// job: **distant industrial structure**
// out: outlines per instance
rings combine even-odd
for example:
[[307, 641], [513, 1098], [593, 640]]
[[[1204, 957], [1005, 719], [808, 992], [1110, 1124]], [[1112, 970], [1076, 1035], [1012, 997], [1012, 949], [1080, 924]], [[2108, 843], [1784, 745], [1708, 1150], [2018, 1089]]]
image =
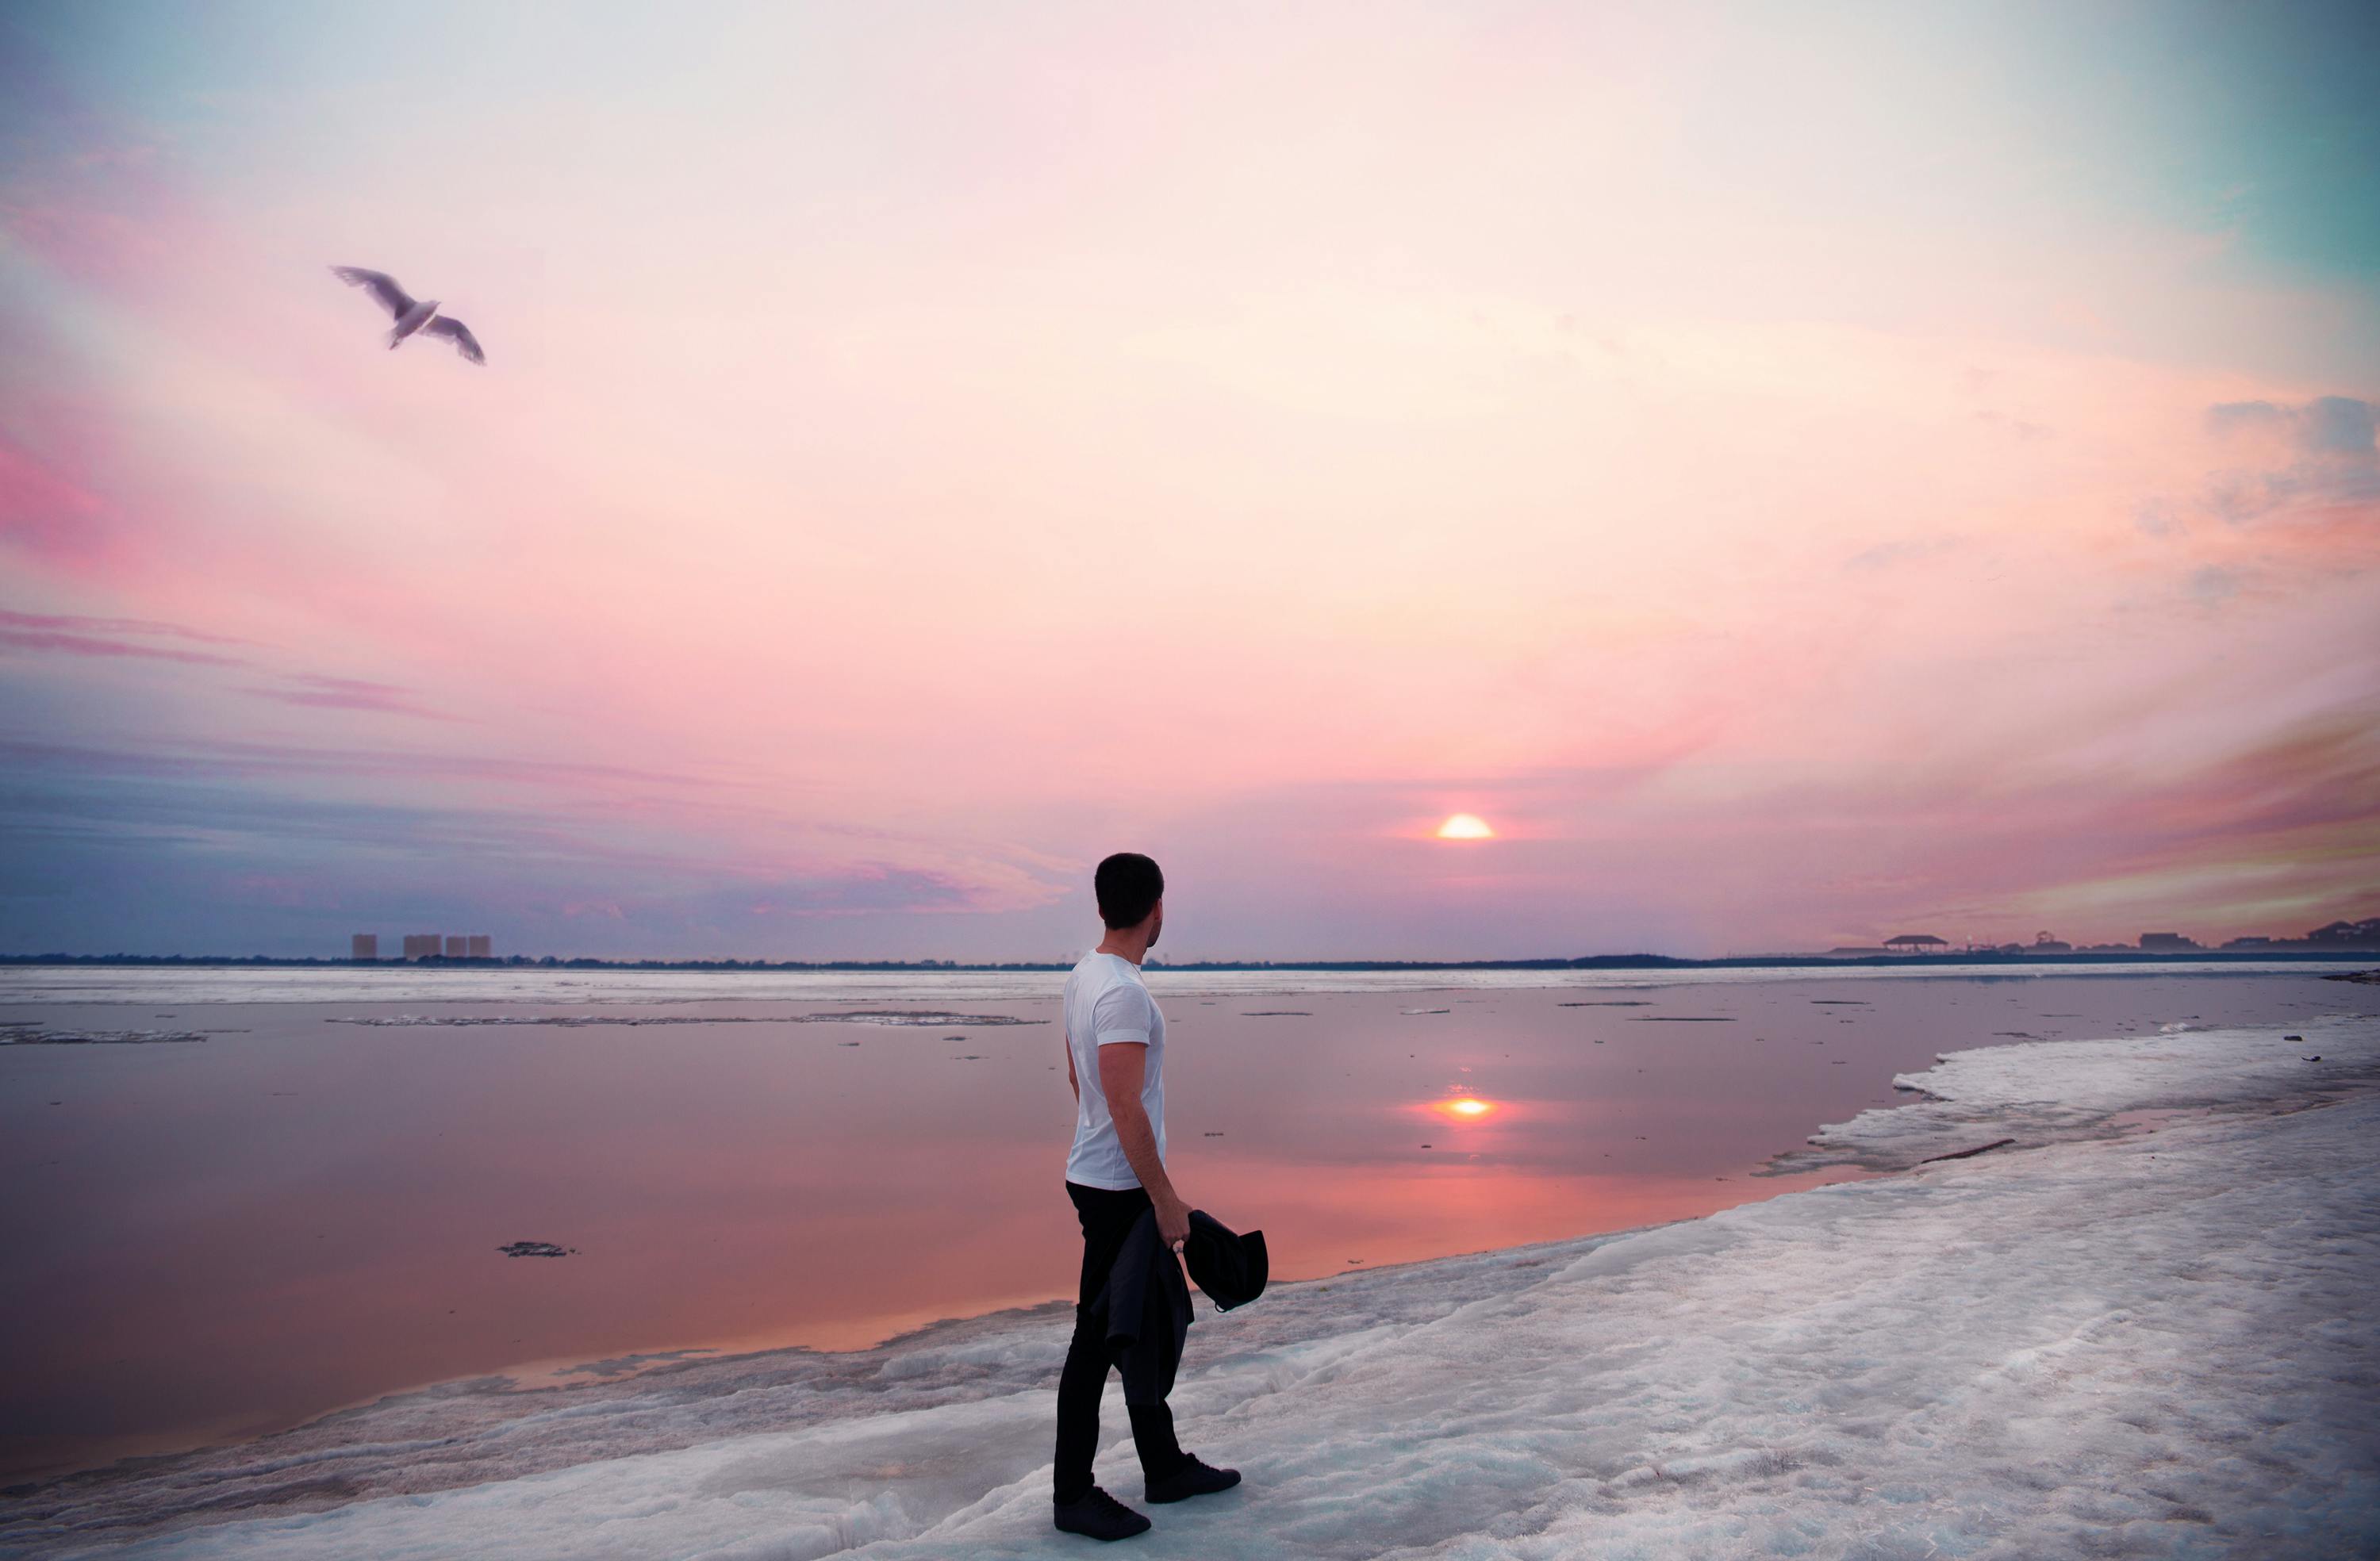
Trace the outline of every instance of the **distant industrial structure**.
[[[1968, 942], [1964, 951], [2003, 954], [2064, 954], [2077, 951], [2073, 944], [2045, 930], [2036, 933], [2034, 942], [2027, 944], [2011, 941], [1996, 945]], [[2109, 945], [2106, 949], [2122, 949], [2123, 945]]]
[[[444, 958], [458, 959], [493, 959], [492, 935], [449, 935], [429, 933], [402, 935], [402, 960], [410, 961]], [[377, 934], [357, 933], [351, 937], [351, 959], [357, 962], [375, 962], [379, 961]]]
[[2231, 938], [2221, 946], [2227, 950], [2290, 950], [2306, 949], [2321, 950], [2380, 950], [2380, 916], [2354, 922], [2340, 920], [2309, 931], [2297, 939], [2251, 936]]
[[[1842, 958], [1873, 957], [1888, 954], [1950, 954], [2033, 955], [2127, 953], [2178, 954], [2214, 952], [2214, 949], [2185, 934], [2172, 931], [2143, 932], [2134, 943], [2074, 944], [2041, 930], [2030, 944], [1968, 941], [1961, 949], [1928, 934], [1900, 934], [1878, 945], [1841, 945], [1825, 950], [1828, 956]], [[2248, 936], [2230, 938], [2220, 945], [2221, 952], [2309, 952], [2380, 951], [2380, 916], [2353, 922], [2342, 920], [2312, 929], [2297, 938]]]

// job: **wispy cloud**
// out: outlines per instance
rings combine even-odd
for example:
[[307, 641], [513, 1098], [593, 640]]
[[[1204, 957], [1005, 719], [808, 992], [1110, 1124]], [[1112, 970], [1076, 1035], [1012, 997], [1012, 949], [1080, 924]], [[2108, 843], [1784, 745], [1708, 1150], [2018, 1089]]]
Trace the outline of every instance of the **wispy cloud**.
[[2294, 405], [2264, 401], [2216, 404], [2208, 409], [2208, 426], [2220, 436], [2265, 435], [2270, 457], [2255, 466], [2222, 471], [2209, 478], [2204, 502], [2213, 514], [2232, 524], [2286, 522], [2356, 527], [2380, 543], [2380, 443], [2375, 443], [2375, 409], [2372, 403], [2348, 396], [2329, 395]]
[[2216, 404], [2208, 409], [2208, 425], [2219, 433], [2248, 428], [2277, 427], [2287, 430], [2299, 445], [2312, 453], [2359, 455], [2373, 454], [2375, 443], [2374, 407], [2361, 399], [2341, 395], [2325, 395], [2296, 406], [2262, 400]]
[[[31, 612], [0, 609], [0, 646], [77, 656], [119, 658], [270, 671], [254, 656], [188, 647], [193, 645], [256, 647], [257, 641], [156, 620]], [[243, 691], [257, 696], [302, 707], [391, 714], [447, 722], [464, 719], [429, 707], [408, 689], [382, 682], [314, 673], [285, 673], [282, 684], [248, 684]]]
[[245, 691], [259, 696], [298, 706], [395, 714], [451, 722], [463, 719], [428, 708], [411, 692], [393, 684], [370, 681], [298, 673], [290, 686], [251, 685]]
[[178, 644], [158, 645], [119, 636], [131, 635], [201, 644], [236, 645], [244, 641], [150, 620], [34, 613], [0, 610], [0, 646], [87, 657], [121, 658], [227, 666], [246, 665], [246, 658], [214, 651], [194, 650]]
[[132, 635], [176, 639], [213, 645], [252, 646], [254, 641], [153, 620], [32, 613], [0, 609], [0, 626], [25, 631], [51, 631], [79, 635]]

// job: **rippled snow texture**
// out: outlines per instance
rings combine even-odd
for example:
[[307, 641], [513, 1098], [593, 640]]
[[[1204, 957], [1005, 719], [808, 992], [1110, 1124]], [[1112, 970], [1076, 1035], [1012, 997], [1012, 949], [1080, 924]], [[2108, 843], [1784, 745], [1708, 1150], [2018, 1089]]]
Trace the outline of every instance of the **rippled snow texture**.
[[[1663, 1228], [1281, 1287], [1237, 1313], [1199, 1316], [1174, 1402], [1184, 1444], [1248, 1475], [1239, 1491], [1154, 1511], [1135, 1556], [1822, 1557], [2335, 1556], [2380, 1553], [2380, 1022], [2355, 1018], [2278, 1031], [2228, 1031], [1965, 1051], [1907, 1081], [1937, 1098], [1829, 1131], [1835, 1146], [1886, 1157], [2017, 1132], [2019, 1145], [1885, 1179], [1821, 1187]], [[0, 1554], [285, 1556], [729, 1557], [1085, 1555], [1087, 1544], [1048, 1527], [1051, 1387], [1068, 1321], [1060, 1306], [949, 1326], [880, 1351], [671, 1363], [635, 1379], [520, 1394], [460, 1384], [235, 1449], [55, 1486], [0, 1511]], [[1118, 1495], [1142, 1494], [1112, 1391], [1100, 1472]], [[2149, 1123], [2117, 1113], [2204, 1107]]]

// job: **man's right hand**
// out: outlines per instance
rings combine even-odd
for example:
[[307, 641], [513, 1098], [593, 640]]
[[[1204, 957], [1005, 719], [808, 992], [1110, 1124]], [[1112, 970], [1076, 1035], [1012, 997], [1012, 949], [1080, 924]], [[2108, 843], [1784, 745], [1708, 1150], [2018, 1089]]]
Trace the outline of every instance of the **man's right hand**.
[[1160, 1239], [1170, 1249], [1178, 1251], [1189, 1233], [1189, 1207], [1177, 1197], [1153, 1201]]

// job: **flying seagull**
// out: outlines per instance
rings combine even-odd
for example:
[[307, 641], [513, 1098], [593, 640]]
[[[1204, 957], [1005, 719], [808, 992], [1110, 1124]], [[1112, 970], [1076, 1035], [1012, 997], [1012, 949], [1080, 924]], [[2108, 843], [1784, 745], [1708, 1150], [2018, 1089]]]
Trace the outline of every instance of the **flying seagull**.
[[332, 272], [346, 284], [366, 289], [390, 314], [395, 321], [387, 345], [393, 350], [417, 333], [451, 339], [462, 357], [475, 364], [485, 364], [484, 353], [468, 327], [458, 320], [438, 314], [439, 300], [415, 300], [388, 274], [358, 267], [334, 266]]

